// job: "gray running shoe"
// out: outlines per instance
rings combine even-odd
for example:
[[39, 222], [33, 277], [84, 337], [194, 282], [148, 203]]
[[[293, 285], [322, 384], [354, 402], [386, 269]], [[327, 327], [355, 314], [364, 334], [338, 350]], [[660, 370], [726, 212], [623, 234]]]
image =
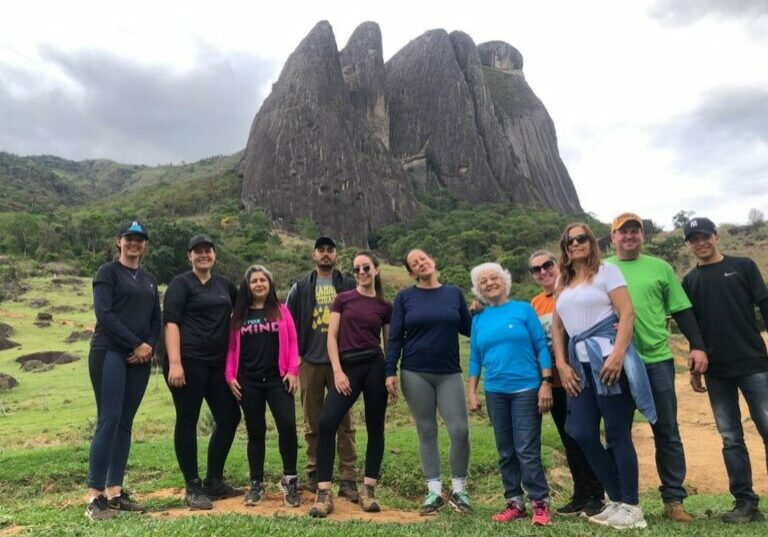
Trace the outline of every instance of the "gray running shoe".
[[287, 481], [283, 478], [280, 483], [284, 499], [284, 504], [291, 507], [298, 507], [300, 504], [300, 497], [298, 491], [298, 478], [295, 477]]
[[258, 481], [251, 481], [251, 487], [245, 495], [244, 502], [245, 506], [255, 506], [259, 504], [262, 500], [265, 494], [265, 489], [262, 482]]
[[213, 508], [213, 505], [210, 499], [205, 492], [201, 481], [199, 478], [186, 483], [185, 494], [185, 502], [188, 507], [193, 510], [209, 510]]
[[86, 517], [93, 521], [100, 521], [109, 520], [117, 516], [117, 512], [109, 507], [108, 501], [105, 495], [101, 494], [88, 502], [85, 513]]
[[642, 529], [648, 527], [644, 518], [643, 513], [640, 507], [624, 503], [621, 503], [618, 508], [611, 517], [607, 519], [605, 525], [615, 529]]
[[618, 502], [608, 501], [602, 511], [590, 517], [588, 517], [588, 521], [598, 524], [602, 525], [606, 525], [606, 521], [617, 511], [620, 505]]

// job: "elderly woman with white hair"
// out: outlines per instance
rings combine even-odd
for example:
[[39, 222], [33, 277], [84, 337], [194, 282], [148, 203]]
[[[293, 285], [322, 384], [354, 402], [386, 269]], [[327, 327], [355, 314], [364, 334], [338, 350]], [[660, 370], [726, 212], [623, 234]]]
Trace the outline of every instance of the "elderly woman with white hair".
[[510, 300], [511, 275], [497, 263], [485, 263], [471, 269], [472, 291], [487, 306], [474, 316], [472, 324], [468, 403], [470, 410], [477, 412], [481, 409], [477, 391], [481, 370], [485, 368], [484, 387], [489, 416], [493, 427], [506, 503], [506, 507], [492, 518], [496, 522], [508, 522], [520, 518], [527, 518], [523, 490], [529, 495], [533, 509], [532, 521], [533, 525], [547, 525], [551, 523], [549, 504], [549, 489], [541, 459], [541, 432], [542, 414], [550, 409], [552, 402], [552, 361], [545, 334], [534, 309], [526, 302]]

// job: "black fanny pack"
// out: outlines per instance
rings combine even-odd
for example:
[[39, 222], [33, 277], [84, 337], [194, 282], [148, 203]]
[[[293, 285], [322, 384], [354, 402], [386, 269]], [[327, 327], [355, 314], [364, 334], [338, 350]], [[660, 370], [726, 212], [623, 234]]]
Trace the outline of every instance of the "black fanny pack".
[[344, 365], [352, 365], [365, 363], [373, 361], [377, 359], [383, 359], [383, 352], [379, 349], [366, 349], [364, 350], [358, 350], [348, 351], [340, 354], [340, 362]]

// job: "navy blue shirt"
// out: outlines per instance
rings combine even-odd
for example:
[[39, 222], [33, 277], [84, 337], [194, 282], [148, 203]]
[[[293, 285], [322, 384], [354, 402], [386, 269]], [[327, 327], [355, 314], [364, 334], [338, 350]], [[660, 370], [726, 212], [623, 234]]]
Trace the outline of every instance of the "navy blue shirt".
[[385, 370], [387, 376], [395, 376], [398, 362], [402, 358], [402, 368], [409, 371], [442, 374], [461, 373], [458, 333], [469, 336], [471, 329], [471, 318], [462, 292], [459, 288], [449, 285], [443, 285], [437, 288], [424, 289], [416, 286], [400, 291], [394, 300]]
[[94, 307], [97, 322], [91, 342], [91, 348], [97, 350], [108, 350], [128, 353], [144, 342], [155, 348], [159, 337], [161, 326], [159, 296], [155, 277], [142, 269], [131, 269], [118, 262], [111, 262], [103, 265], [98, 269], [93, 281]]

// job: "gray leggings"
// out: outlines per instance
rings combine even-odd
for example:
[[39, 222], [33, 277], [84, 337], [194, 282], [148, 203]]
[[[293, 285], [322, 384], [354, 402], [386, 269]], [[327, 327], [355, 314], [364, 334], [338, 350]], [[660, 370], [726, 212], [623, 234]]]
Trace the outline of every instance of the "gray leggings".
[[415, 420], [419, 439], [419, 449], [422, 468], [427, 481], [440, 479], [441, 473], [440, 456], [438, 444], [437, 409], [446, 423], [450, 439], [450, 464], [453, 478], [467, 478], [470, 447], [469, 443], [468, 420], [463, 378], [461, 373], [449, 374], [440, 374], [424, 373], [402, 370], [401, 375], [402, 391]]

